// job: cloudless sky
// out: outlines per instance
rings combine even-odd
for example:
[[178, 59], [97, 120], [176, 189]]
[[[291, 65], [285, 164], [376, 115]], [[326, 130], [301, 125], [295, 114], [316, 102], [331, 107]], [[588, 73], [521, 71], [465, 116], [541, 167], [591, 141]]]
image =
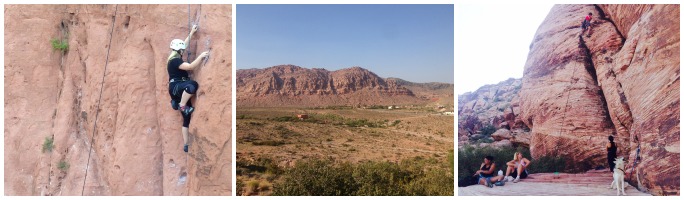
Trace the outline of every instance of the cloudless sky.
[[455, 9], [456, 27], [456, 55], [455, 59], [456, 73], [455, 82], [457, 95], [470, 91], [474, 91], [487, 84], [495, 84], [510, 78], [521, 78], [522, 76], [530, 45], [538, 28], [550, 11], [552, 4], [484, 4], [480, 5], [457, 5]]
[[354, 66], [359, 66], [370, 70], [382, 77], [396, 77], [415, 82], [439, 82], [454, 83], [454, 5], [249, 5], [241, 4], [237, 6], [236, 27], [237, 69], [264, 68], [284, 64], [292, 64], [307, 68], [324, 68], [331, 71]]

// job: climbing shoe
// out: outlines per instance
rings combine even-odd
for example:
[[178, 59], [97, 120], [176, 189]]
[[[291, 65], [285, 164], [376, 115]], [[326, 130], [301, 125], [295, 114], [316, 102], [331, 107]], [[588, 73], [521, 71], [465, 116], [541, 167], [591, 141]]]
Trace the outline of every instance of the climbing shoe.
[[171, 105], [174, 110], [178, 110], [179, 108], [180, 107], [178, 102], [172, 99], [171, 101]]
[[180, 107], [180, 110], [182, 114], [186, 115], [186, 116], [191, 114], [194, 110], [194, 108], [190, 106], [184, 106]]
[[190, 145], [185, 144], [183, 148], [184, 152], [186, 152], [187, 154], [189, 146]]
[[488, 187], [493, 188], [494, 185], [493, 185], [489, 179], [485, 179], [486, 185]]
[[505, 185], [504, 181], [497, 181], [497, 182], [493, 184], [496, 186], [504, 186]]

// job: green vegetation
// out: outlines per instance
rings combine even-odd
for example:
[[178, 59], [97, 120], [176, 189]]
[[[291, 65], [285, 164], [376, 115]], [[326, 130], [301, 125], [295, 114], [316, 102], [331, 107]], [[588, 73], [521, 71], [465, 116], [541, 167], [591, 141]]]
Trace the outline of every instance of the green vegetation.
[[55, 38], [50, 41], [52, 46], [53, 50], [58, 50], [64, 53], [67, 51], [68, 51], [69, 45], [67, 40], [62, 40]]
[[279, 117], [271, 118], [270, 120], [281, 122], [293, 122], [300, 121], [300, 119], [298, 117], [294, 116], [283, 116]]
[[401, 121], [402, 120], [395, 120], [391, 125], [391, 126], [395, 126], [399, 124]]
[[[453, 196], [453, 151], [449, 151], [447, 161], [443, 157], [437, 158], [424, 158], [420, 156], [403, 160], [398, 163], [383, 161], [367, 161], [359, 163], [339, 162], [323, 159], [312, 159], [298, 161], [292, 168], [281, 168], [272, 160], [268, 158], [259, 158], [253, 161], [238, 159], [236, 172], [238, 176], [251, 177], [246, 184], [238, 178], [237, 189], [238, 194], [262, 192], [272, 189], [274, 195], [283, 195], [294, 196], [307, 195], [311, 196], [330, 195], [441, 195]], [[254, 178], [261, 180], [265, 179], [272, 183], [260, 181], [254, 181]]]
[[377, 105], [371, 105], [365, 108], [370, 109], [387, 109], [388, 107], [389, 106]]
[[237, 192], [237, 196], [242, 196], [243, 194], [242, 189], [244, 186], [244, 184], [241, 179], [237, 179], [236, 184]]
[[532, 160], [529, 149], [521, 147], [515, 148], [510, 147], [504, 148], [490, 148], [492, 147], [477, 148], [473, 146], [466, 146], [459, 149], [458, 154], [458, 186], [461, 187], [476, 184], [477, 180], [477, 177], [473, 175], [479, 168], [483, 161], [485, 156], [489, 155], [493, 156], [496, 167], [495, 171], [501, 170], [505, 171], [506, 162], [513, 160], [513, 156], [516, 151], [521, 152], [525, 158], [530, 159], [532, 163], [528, 169], [529, 173], [565, 172], [572, 172], [573, 167], [567, 165], [564, 158], [555, 156], [545, 156]]
[[59, 162], [58, 165], [58, 169], [60, 169], [60, 170], [65, 172], [69, 169], [70, 165], [65, 161], [63, 160]]
[[278, 146], [282, 145], [287, 144], [287, 143], [283, 141], [270, 140], [267, 140], [263, 141], [253, 141], [252, 144], [256, 146]]
[[[342, 126], [357, 127], [362, 127], [379, 128], [387, 126], [385, 121], [373, 121], [366, 119], [345, 118], [339, 115], [331, 114], [310, 114], [308, 119], [302, 120], [294, 116], [281, 116], [272, 118], [268, 118], [268, 120], [280, 122], [301, 122], [323, 124], [329, 124]], [[396, 120], [394, 125], [398, 124], [401, 120]]]
[[290, 137], [297, 136], [301, 135], [281, 125], [278, 125], [273, 129], [277, 131], [277, 132], [282, 138], [287, 139]]
[[256, 180], [252, 180], [247, 183], [247, 190], [251, 193], [257, 193], [259, 191], [259, 187], [260, 181]]
[[42, 151], [43, 153], [48, 152], [52, 152], [52, 151], [54, 147], [54, 138], [50, 137], [46, 137], [43, 144], [42, 149]]

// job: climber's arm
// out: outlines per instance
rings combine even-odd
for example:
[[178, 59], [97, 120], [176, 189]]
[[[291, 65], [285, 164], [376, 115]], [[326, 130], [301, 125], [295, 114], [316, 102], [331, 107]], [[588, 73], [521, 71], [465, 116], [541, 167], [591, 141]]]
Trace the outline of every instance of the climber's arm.
[[194, 25], [191, 30], [190, 34], [188, 36], [185, 40], [186, 47], [187, 49], [187, 46], [189, 43], [191, 39], [191, 38], [196, 31], [197, 31], [198, 27], [197, 25]]
[[208, 54], [208, 52], [203, 52], [191, 63], [184, 62], [184, 63], [179, 66], [179, 69], [187, 71], [192, 70], [193, 70], [198, 66], [200, 65], [202, 59], [206, 57]]

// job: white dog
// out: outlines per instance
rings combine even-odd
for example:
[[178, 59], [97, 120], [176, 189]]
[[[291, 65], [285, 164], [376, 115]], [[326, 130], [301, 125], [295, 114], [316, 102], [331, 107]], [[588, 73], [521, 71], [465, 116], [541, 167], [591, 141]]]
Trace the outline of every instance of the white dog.
[[614, 179], [610, 187], [611, 189], [616, 188], [617, 188], [617, 195], [619, 196], [621, 190], [623, 195], [626, 195], [624, 191], [625, 185], [624, 176], [625, 178], [624, 163], [623, 159], [625, 158], [622, 157], [618, 158], [614, 161], [615, 165], [613, 176]]

